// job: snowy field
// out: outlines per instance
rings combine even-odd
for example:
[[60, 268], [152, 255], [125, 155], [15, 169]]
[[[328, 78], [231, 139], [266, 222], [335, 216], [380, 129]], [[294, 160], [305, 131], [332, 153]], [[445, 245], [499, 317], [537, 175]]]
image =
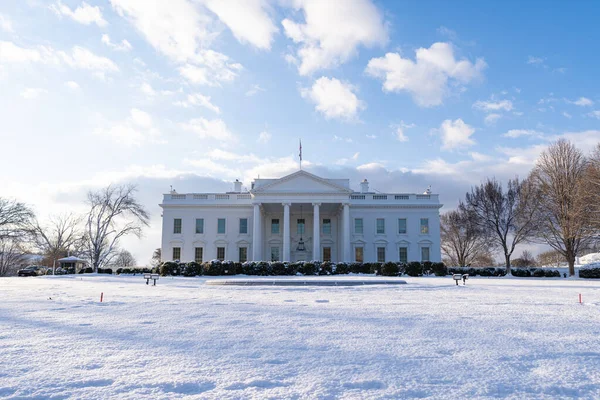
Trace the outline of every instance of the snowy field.
[[[572, 279], [471, 278], [465, 286], [455, 286], [451, 278], [403, 278], [407, 285], [354, 287], [248, 287], [206, 286], [201, 278], [161, 278], [156, 287], [146, 286], [142, 278], [87, 275], [66, 277], [0, 278], [0, 398], [113, 398], [294, 399], [515, 398], [600, 398], [600, 282]], [[338, 277], [334, 279], [373, 279], [377, 278]], [[104, 303], [99, 303], [100, 293], [104, 292]], [[581, 292], [584, 304], [577, 302]]]

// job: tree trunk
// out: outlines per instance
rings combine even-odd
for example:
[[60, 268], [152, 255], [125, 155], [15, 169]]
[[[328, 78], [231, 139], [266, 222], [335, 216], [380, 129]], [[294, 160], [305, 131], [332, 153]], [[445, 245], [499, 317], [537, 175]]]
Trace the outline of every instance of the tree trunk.
[[509, 276], [511, 273], [510, 256], [511, 255], [505, 254], [506, 271], [506, 275]]
[[575, 275], [575, 271], [574, 267], [575, 263], [575, 256], [569, 256], [568, 260], [569, 272], [569, 276], [573, 276]]

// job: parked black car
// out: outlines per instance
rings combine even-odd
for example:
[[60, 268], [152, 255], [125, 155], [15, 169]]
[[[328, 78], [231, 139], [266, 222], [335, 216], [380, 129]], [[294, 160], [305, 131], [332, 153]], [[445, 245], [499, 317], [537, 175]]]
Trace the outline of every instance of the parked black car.
[[23, 269], [18, 270], [18, 276], [36, 276], [45, 274], [45, 270], [43, 267], [37, 266], [30, 266]]

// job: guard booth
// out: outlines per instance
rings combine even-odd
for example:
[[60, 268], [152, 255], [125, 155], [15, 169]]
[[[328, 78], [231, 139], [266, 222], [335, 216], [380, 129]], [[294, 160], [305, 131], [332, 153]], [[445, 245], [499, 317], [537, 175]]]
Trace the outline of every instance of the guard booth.
[[74, 273], [76, 274], [83, 269], [87, 267], [87, 261], [83, 259], [74, 256], [71, 256], [59, 259], [58, 260], [58, 268], [62, 268], [64, 270], [68, 271], [68, 273]]

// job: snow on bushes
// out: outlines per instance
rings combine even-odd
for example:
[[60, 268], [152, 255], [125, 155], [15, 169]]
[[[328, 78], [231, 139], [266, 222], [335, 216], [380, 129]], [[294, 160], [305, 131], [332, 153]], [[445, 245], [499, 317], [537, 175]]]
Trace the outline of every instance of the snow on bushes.
[[579, 277], [582, 278], [588, 278], [595, 279], [600, 278], [600, 263], [591, 263], [593, 264], [589, 264], [584, 267], [580, 268], [579, 273]]

